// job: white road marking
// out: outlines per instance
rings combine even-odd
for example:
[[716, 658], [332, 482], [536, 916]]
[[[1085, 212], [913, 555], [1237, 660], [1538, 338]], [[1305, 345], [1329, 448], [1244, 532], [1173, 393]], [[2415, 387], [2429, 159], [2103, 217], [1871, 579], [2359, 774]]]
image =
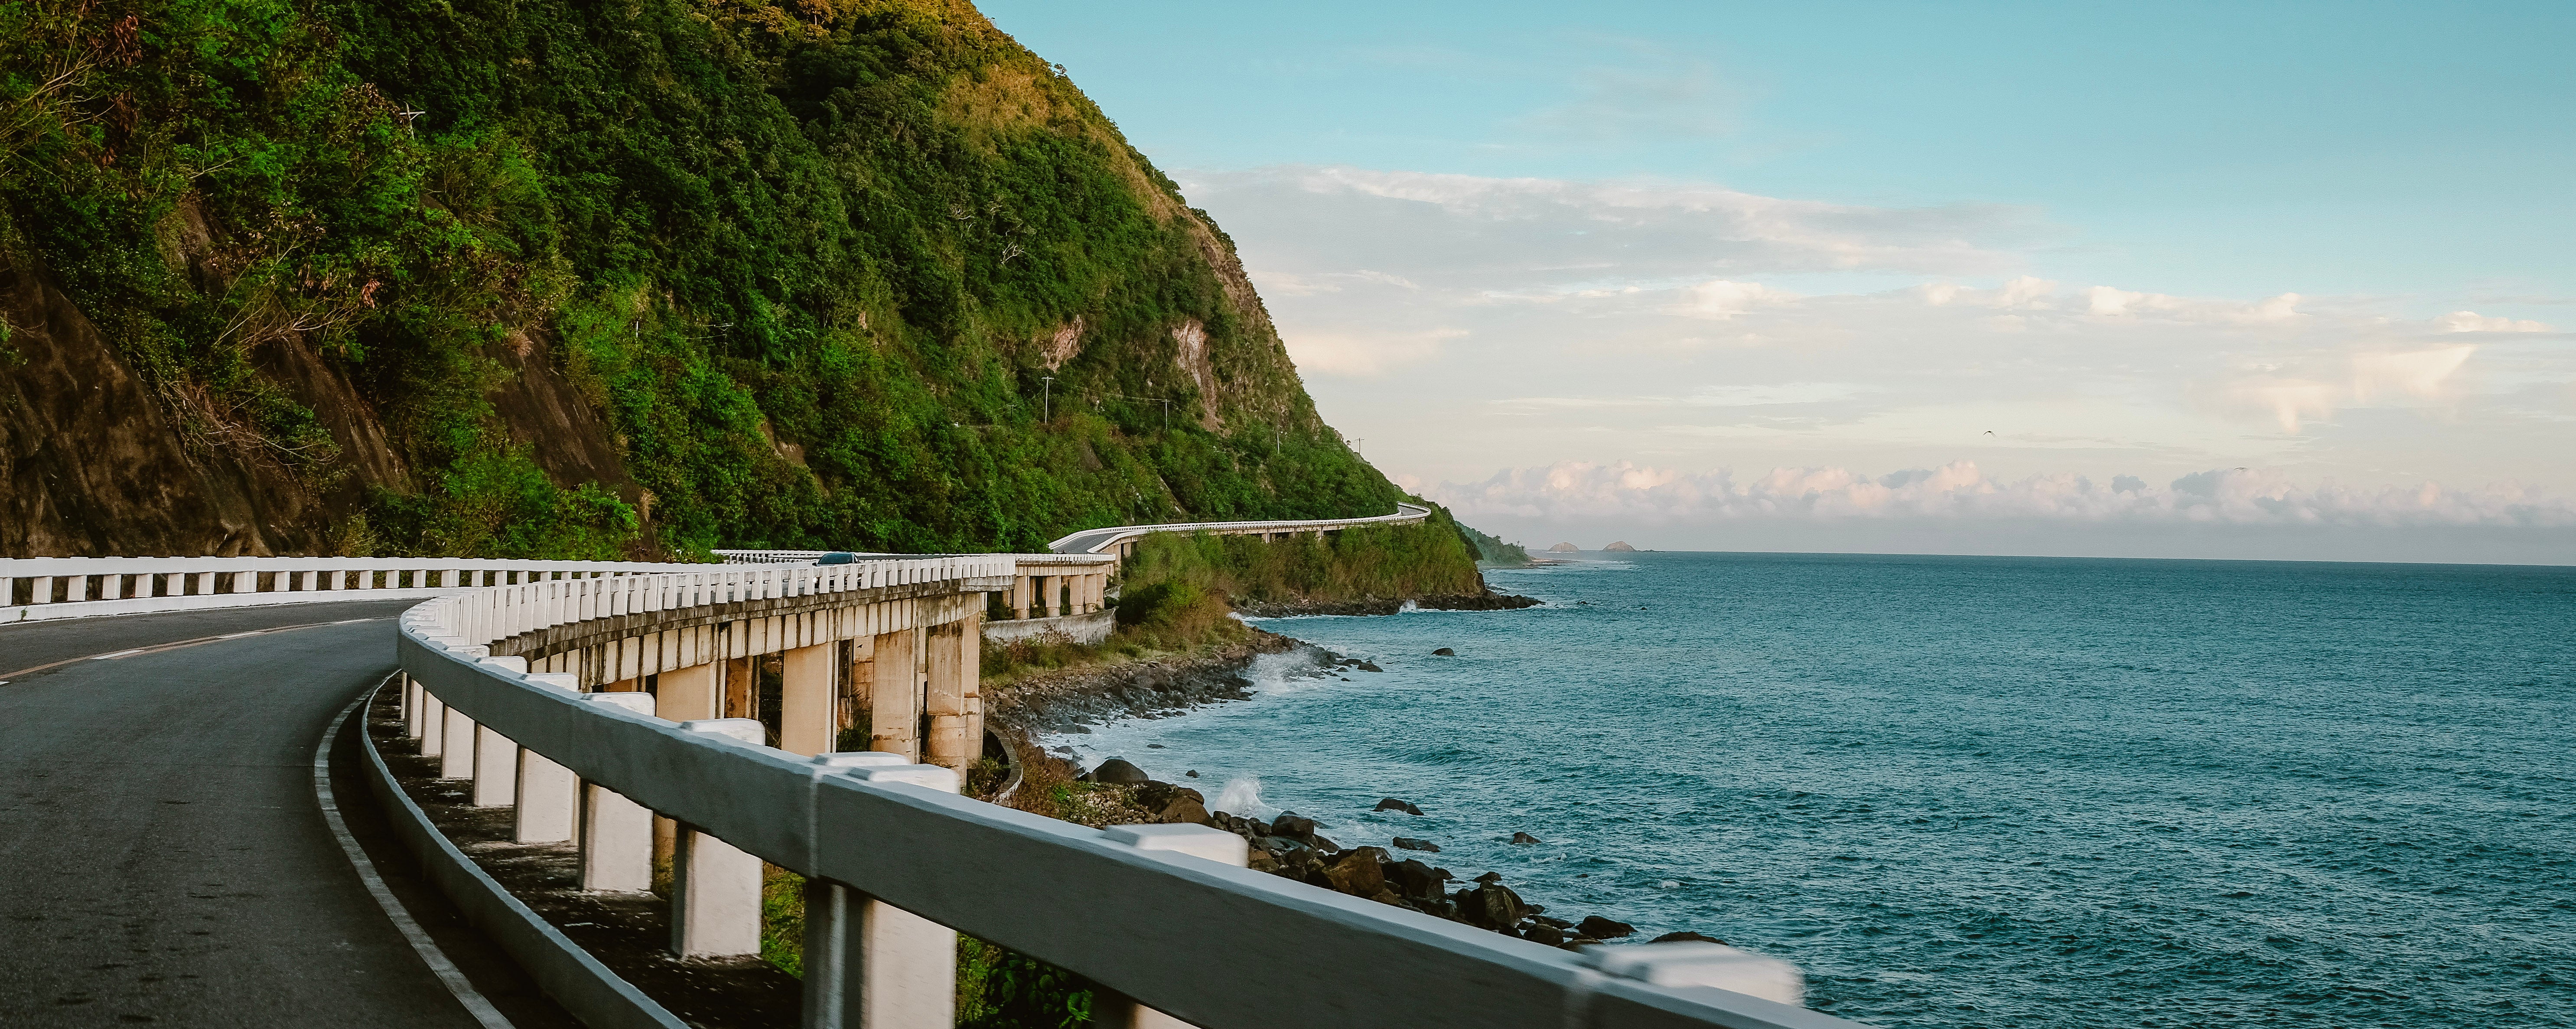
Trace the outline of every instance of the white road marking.
[[382, 880], [373, 864], [348, 829], [337, 806], [330, 782], [328, 754], [351, 715], [376, 694], [373, 688], [342, 709], [314, 753], [313, 768], [315, 791], [325, 819], [373, 898], [431, 970], [484, 1029], [515, 1029], [511, 1022], [479, 992], [410, 915]]
[[111, 660], [142, 653], [149, 648], [136, 648], [127, 650], [95, 656], [92, 660]]

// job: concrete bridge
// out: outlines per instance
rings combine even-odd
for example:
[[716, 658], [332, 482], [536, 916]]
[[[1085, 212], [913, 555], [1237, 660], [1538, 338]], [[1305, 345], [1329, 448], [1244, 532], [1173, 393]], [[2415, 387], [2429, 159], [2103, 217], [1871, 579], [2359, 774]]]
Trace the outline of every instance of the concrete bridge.
[[[0, 922], [0, 1009], [29, 1025], [156, 1019], [196, 1024], [681, 1026], [679, 1019], [505, 889], [408, 801], [367, 734], [340, 731], [382, 681], [399, 690], [404, 742], [525, 843], [575, 846], [583, 888], [631, 896], [648, 887], [659, 838], [672, 863], [668, 949], [686, 960], [757, 954], [764, 862], [807, 876], [803, 1026], [944, 1027], [953, 1023], [955, 933], [967, 931], [1104, 984], [1103, 1025], [1280, 1025], [1827, 1028], [1853, 1025], [1800, 1007], [1795, 969], [1718, 945], [1623, 945], [1578, 955], [1247, 870], [1241, 838], [1199, 825], [1084, 829], [959, 797], [957, 771], [980, 738], [975, 636], [988, 593], [1015, 589], [1022, 555], [985, 555], [719, 566], [365, 559], [41, 559], [0, 561], [14, 625], [0, 626], [0, 759], [17, 792], [0, 854], [11, 919]], [[750, 660], [782, 664], [778, 711], [761, 713], [741, 689]], [[864, 726], [868, 751], [837, 750], [844, 730]]]
[[1422, 505], [1400, 502], [1393, 514], [1365, 518], [1181, 523], [1111, 527], [1075, 532], [1050, 543], [1050, 551], [1061, 554], [1110, 554], [1121, 558], [1132, 555], [1136, 541], [1154, 532], [1202, 532], [1221, 535], [1258, 535], [1266, 540], [1295, 534], [1332, 532], [1356, 526], [1412, 524], [1426, 520], [1432, 509]]

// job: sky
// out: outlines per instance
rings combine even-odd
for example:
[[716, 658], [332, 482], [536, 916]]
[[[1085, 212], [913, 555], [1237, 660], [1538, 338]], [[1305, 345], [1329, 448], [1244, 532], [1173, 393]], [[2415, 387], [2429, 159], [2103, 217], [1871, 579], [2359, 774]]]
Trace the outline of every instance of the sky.
[[2576, 563], [2576, 87], [2560, 43], [2576, 36], [2576, 6], [2562, 4], [1477, 4], [1121, 5], [987, 1], [997, 25], [1056, 63], [1232, 237], [1323, 414], [1395, 480], [1507, 539], [1664, 549], [1861, 551]]

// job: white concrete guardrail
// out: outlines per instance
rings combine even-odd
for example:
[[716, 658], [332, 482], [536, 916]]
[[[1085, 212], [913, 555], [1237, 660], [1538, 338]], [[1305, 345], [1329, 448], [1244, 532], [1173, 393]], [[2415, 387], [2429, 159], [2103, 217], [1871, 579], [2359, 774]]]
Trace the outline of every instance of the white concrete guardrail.
[[1157, 532], [1205, 532], [1223, 535], [1259, 534], [1264, 536], [1331, 531], [1357, 526], [1419, 523], [1431, 514], [1431, 509], [1422, 505], [1398, 502], [1396, 513], [1365, 518], [1179, 523], [1110, 527], [1078, 531], [1050, 543], [1050, 551], [1066, 554], [1115, 553], [1123, 557], [1129, 553], [1128, 545], [1145, 535]]
[[0, 624], [76, 617], [291, 603], [429, 598], [479, 587], [674, 570], [671, 564], [432, 558], [313, 557], [54, 557], [0, 559]]
[[764, 565], [492, 587], [417, 605], [400, 618], [399, 662], [420, 694], [405, 701], [407, 713], [443, 705], [450, 742], [469, 745], [477, 794], [515, 802], [523, 839], [577, 839], [591, 888], [642, 890], [651, 863], [651, 812], [680, 823], [673, 855], [673, 948], [683, 956], [757, 952], [763, 860], [807, 876], [804, 1026], [943, 1029], [954, 1021], [954, 932], [967, 932], [1081, 974], [1124, 996], [1104, 998], [1102, 1024], [1222, 1028], [1290, 1025], [1592, 1029], [1833, 1029], [1857, 1024], [1798, 1007], [1803, 979], [1787, 964], [1711, 943], [1602, 947], [1580, 955], [1245, 869], [1242, 839], [1205, 826], [1131, 826], [1099, 831], [959, 797], [956, 772], [889, 753], [792, 753], [763, 746], [759, 722], [721, 718], [676, 722], [653, 717], [654, 699], [635, 692], [582, 693], [583, 676], [526, 671], [527, 661], [491, 652], [598, 622], [617, 630], [780, 598], [884, 597], [896, 583], [984, 590], [1015, 567], [1012, 555], [818, 566]]

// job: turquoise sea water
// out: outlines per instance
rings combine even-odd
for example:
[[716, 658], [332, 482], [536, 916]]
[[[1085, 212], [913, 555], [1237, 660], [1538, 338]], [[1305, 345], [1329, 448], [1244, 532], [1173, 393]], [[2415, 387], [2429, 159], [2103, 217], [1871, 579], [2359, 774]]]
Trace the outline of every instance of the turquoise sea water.
[[[1489, 869], [1556, 915], [1608, 914], [1652, 933], [1689, 928], [1796, 962], [1809, 972], [1811, 1006], [1884, 1026], [2571, 1025], [2576, 1009], [2576, 569], [1801, 555], [1642, 554], [1490, 576], [1498, 587], [1549, 601], [1526, 611], [1271, 620], [1266, 627], [1381, 664], [1385, 673], [1298, 679], [1273, 662], [1256, 699], [1064, 738], [1095, 759], [1115, 754], [1242, 808], [1298, 810], [1344, 846], [1417, 835], [1445, 847], [1434, 861], [1465, 876]], [[1381, 795], [1416, 801], [1426, 816], [1368, 813]], [[1536, 848], [1507, 844], [1515, 829], [1543, 838]]]

